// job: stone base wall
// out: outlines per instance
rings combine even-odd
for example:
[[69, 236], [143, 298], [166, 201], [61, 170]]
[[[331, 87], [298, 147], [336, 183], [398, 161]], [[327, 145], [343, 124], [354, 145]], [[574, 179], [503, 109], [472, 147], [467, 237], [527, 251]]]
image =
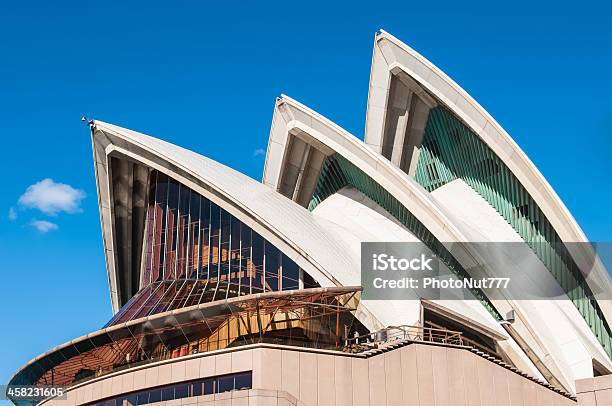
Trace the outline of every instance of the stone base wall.
[[599, 376], [599, 377], [583, 379], [576, 381], [578, 404], [580, 406], [612, 406], [612, 375]]
[[[66, 400], [50, 400], [42, 403], [46, 406], [78, 406], [149, 388], [201, 378], [252, 370], [252, 390], [238, 391], [162, 402], [166, 406], [219, 406], [257, 405], [344, 406], [516, 406], [577, 406], [576, 402], [506, 368], [463, 348], [422, 343], [413, 343], [368, 357], [358, 355], [293, 347], [262, 345], [240, 347], [179, 358], [115, 373], [69, 389]], [[584, 403], [590, 406], [612, 405], [605, 403]], [[595, 396], [609, 396], [610, 391]]]
[[250, 390], [242, 390], [222, 393], [211, 395], [206, 395], [150, 404], [150, 406], [305, 406], [303, 402], [298, 401], [295, 397], [283, 391], [254, 389]]

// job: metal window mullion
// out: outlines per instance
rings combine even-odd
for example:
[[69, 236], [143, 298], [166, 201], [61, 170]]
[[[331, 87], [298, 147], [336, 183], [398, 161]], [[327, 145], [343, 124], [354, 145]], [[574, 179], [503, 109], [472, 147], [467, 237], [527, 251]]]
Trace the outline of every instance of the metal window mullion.
[[[133, 315], [136, 315], [140, 313], [140, 312], [146, 304], [150, 299], [150, 298], [154, 296], [155, 294], [161, 287], [164, 283], [165, 282], [158, 282], [158, 284], [156, 288], [152, 290], [153, 291], [149, 294], [149, 298], [145, 299], [141, 305], [136, 312], [133, 313]], [[153, 308], [155, 307], [154, 305]]]
[[189, 189], [190, 193], [189, 192], [189, 197], [187, 221], [187, 237], [185, 243], [185, 270], [184, 268], [185, 275], [185, 279], [189, 279], [189, 261], [191, 250], [190, 248], [191, 244], [191, 200], [192, 202], [191, 193], [196, 193]]
[[262, 279], [262, 286], [263, 292], [266, 292], [266, 259], [267, 255], [266, 250], [266, 246], [267, 242], [266, 239], [262, 239], [263, 241], [263, 250]]
[[200, 269], [201, 249], [202, 251], [201, 242], [201, 232], [202, 234], [201, 224], [202, 220], [201, 219], [202, 201], [203, 197], [198, 194], [198, 200], [199, 204], [198, 211], [198, 219], [197, 240], [198, 238], [197, 245], [198, 248], [197, 257], [195, 261], [194, 267], [196, 271], [196, 280], [199, 280], [200, 276]]
[[213, 300], [216, 300], [216, 297], [218, 290], [220, 282], [221, 266], [221, 252], [222, 230], [222, 221], [221, 223], [223, 209], [219, 205], [219, 217], [218, 222], [219, 226], [217, 247], [218, 249], [217, 270], [216, 277], [217, 279], [213, 296]]
[[239, 225], [239, 250], [238, 271], [238, 296], [242, 295], [241, 294], [242, 288], [241, 283], [242, 285], [242, 255], [243, 257], [242, 248], [242, 242], [243, 244], [242, 238], [243, 234], [242, 233], [243, 224], [240, 220]]
[[233, 216], [230, 215], [229, 220], [229, 237], [228, 258], [228, 276], [227, 274], [228, 279], [226, 293], [226, 298], [228, 298], [231, 285], [232, 260], [232, 233], [233, 229], [232, 226], [233, 226], [232, 222]]
[[181, 212], [181, 189], [183, 185], [177, 182], [178, 186], [178, 201], [176, 209], [176, 231], [174, 239], [175, 247], [174, 273], [174, 278], [177, 279], [178, 277], [178, 270], [179, 248], [180, 250], [179, 243], [180, 222]]
[[[255, 270], [254, 269], [253, 254], [253, 231], [254, 230], [250, 229], [250, 241], [249, 254], [249, 258], [251, 265], [251, 271]], [[252, 294], [253, 276], [252, 278], [252, 274], [249, 278], [249, 294]]]
[[192, 296], [194, 292], [198, 286], [198, 282], [196, 279], [194, 282], [193, 280], [193, 285], [190, 291], [186, 297], [182, 305], [179, 305], [178, 309], [179, 308], [184, 308], [187, 303]]
[[[159, 304], [164, 297], [165, 297], [168, 292], [169, 291], [167, 291], [163, 293], [158, 300], [151, 308], [147, 313], [147, 316], [151, 315], [152, 313]], [[168, 290], [170, 290], [176, 281], [172, 280], [168, 286]], [[163, 281], [161, 282], [160, 283], [160, 287], [162, 284], [166, 284], [168, 282]]]
[[155, 247], [156, 237], [155, 239], [157, 228], [156, 229], [157, 209], [156, 211], [157, 203], [157, 189], [159, 174], [156, 172], [155, 181], [154, 195], [153, 202], [154, 200], [153, 209], [153, 225], [152, 229], [151, 252], [151, 256], [149, 266], [150, 266], [149, 279], [149, 284], [153, 283], [152, 279], [153, 275], [152, 276], [153, 270], [153, 264], [155, 261]]
[[[170, 310], [172, 307], [172, 306], [182, 291], [184, 287], [187, 282], [187, 280], [183, 280], [181, 283], [181, 285], [177, 290], [177, 291], [170, 302], [166, 310]], [[179, 283], [178, 281], [177, 279], [177, 283]]]
[[209, 221], [208, 228], [208, 243], [207, 248], [208, 246], [207, 259], [207, 281], [206, 286], [208, 286], [208, 284], [211, 278], [210, 271], [210, 260], [212, 253], [211, 240], [212, 242], [212, 207], [213, 203], [209, 200], [209, 213], [208, 217]]
[[[163, 271], [162, 276], [162, 280], [165, 280], [166, 274], [167, 268], [166, 270], [165, 262], [167, 262], [167, 250], [168, 228], [169, 204], [170, 179], [171, 178], [167, 177], [165, 211], [165, 216], [164, 228], [166, 229], [161, 231], [164, 232], [164, 244], [163, 248], [165, 252], [164, 253], [164, 265], [161, 264], [161, 257], [160, 260], [160, 266], [162, 266]], [[160, 253], [161, 255], [161, 250]]]

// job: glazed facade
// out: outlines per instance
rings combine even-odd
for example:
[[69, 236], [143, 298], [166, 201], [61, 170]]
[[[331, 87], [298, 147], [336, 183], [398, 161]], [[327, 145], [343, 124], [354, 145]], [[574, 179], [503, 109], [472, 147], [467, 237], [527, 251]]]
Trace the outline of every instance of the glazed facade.
[[[262, 292], [295, 289], [299, 288], [299, 270], [296, 264], [265, 239], [216, 204], [162, 173], [154, 170], [150, 176], [149, 204], [147, 209], [144, 271], [142, 278], [142, 287], [161, 281], [176, 280], [205, 280], [214, 286], [212, 296], [201, 298], [205, 302], [217, 299]], [[192, 293], [192, 285], [177, 289]], [[201, 286], [200, 293], [205, 289]]]
[[[604, 269], [586, 253], [567, 248], [571, 242], [589, 242], [544, 179], [498, 124], [466, 93], [428, 61], [387, 33], [379, 32], [375, 40], [364, 142], [286, 95], [276, 100], [262, 183], [202, 156], [149, 136], [99, 121], [90, 123], [113, 318], [99, 330], [59, 346], [29, 362], [12, 377], [11, 385], [61, 385], [68, 389], [67, 405], [132, 406], [143, 404], [205, 404], [382, 405], [475, 404], [575, 405], [576, 380], [612, 372], [609, 303], [593, 295], [593, 286], [612, 287]], [[477, 266], [498, 277], [520, 272], [520, 262], [485, 263], [469, 242], [476, 236], [484, 241], [519, 241], [535, 264], [532, 279], [550, 277], [564, 292], [560, 300], [532, 301], [503, 296], [492, 298], [479, 288], [469, 291], [474, 300], [430, 300], [419, 297], [402, 300], [361, 300], [360, 249], [363, 242], [422, 242], [459, 278], [469, 277]], [[57, 398], [43, 402], [61, 405]], [[33, 404], [14, 398], [15, 404]]]

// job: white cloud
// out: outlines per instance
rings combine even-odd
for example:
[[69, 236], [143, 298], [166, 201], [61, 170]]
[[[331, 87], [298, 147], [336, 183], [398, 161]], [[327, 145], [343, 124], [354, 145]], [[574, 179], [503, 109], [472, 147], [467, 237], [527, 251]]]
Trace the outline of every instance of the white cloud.
[[262, 148], [258, 148], [253, 151], [253, 157], [262, 156], [266, 154], [266, 150]]
[[48, 215], [55, 215], [59, 212], [63, 211], [69, 213], [73, 213], [81, 211], [80, 204], [86, 195], [82, 190], [76, 189], [69, 185], [61, 183], [55, 183], [52, 179], [48, 178], [29, 186], [25, 192], [19, 199], [19, 204], [24, 207], [31, 208], [35, 208]]
[[42, 233], [46, 233], [50, 231], [56, 230], [58, 229], [58, 225], [54, 223], [44, 220], [31, 220], [33, 221], [29, 224], [32, 226]]
[[9, 220], [11, 221], [15, 221], [17, 218], [17, 214], [16, 210], [12, 207], [9, 209], [8, 216]]

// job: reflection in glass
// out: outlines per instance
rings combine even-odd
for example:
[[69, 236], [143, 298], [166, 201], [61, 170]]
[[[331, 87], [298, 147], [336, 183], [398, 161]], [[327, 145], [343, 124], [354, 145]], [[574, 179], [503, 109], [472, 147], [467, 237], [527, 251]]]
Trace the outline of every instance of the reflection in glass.
[[[139, 310], [140, 317], [176, 308], [175, 301], [185, 306], [247, 294], [299, 288], [300, 272], [298, 266], [278, 249], [224, 209], [173, 179], [154, 170], [150, 177], [149, 201], [146, 220], [145, 259], [142, 281], [143, 289], [158, 282], [190, 279], [206, 281], [206, 285], [196, 284], [174, 284], [163, 290], [164, 296], [160, 299], [160, 291], [147, 290], [148, 295], [156, 294], [156, 303], [149, 303], [143, 307], [141, 302], [127, 306], [132, 315]], [[201, 294], [198, 301], [190, 294], [196, 290]], [[170, 294], [173, 299], [165, 299]]]
[[[340, 350], [352, 332], [362, 329], [354, 316], [359, 300], [359, 288], [335, 287], [281, 292], [273, 292], [207, 303], [110, 327], [83, 339], [88, 344], [82, 346], [79, 341], [61, 349], [61, 357], [49, 354], [30, 365], [18, 379], [27, 380], [24, 384], [49, 384], [61, 386], [69, 386], [114, 372], [153, 362], [179, 358], [190, 355], [251, 344], [261, 343]], [[75, 346], [86, 350], [82, 352], [63, 350]]]
[[244, 390], [252, 388], [252, 371], [214, 377], [203, 378], [191, 381], [174, 384], [138, 392], [132, 393], [128, 395], [87, 404], [86, 406], [139, 406], [164, 401], [188, 398], [198, 396], [224, 392], [235, 390]]

